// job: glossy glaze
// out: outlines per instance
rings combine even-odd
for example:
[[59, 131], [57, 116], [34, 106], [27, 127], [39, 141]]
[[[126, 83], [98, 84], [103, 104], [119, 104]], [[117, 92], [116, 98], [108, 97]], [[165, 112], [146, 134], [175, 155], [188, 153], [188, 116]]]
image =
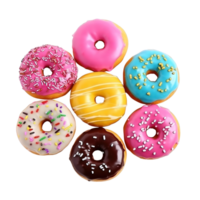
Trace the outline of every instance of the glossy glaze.
[[[165, 54], [159, 51], [151, 50], [145, 50], [134, 56], [129, 62], [126, 66], [124, 70], [124, 78], [125, 86], [130, 94], [134, 96], [134, 98], [138, 99], [140, 102], [148, 104], [149, 103], [153, 103], [160, 100], [164, 100], [170, 96], [178, 87], [179, 83], [179, 78], [178, 69], [175, 63], [172, 58]], [[154, 82], [150, 81], [146, 76], [149, 71], [153, 71], [158, 75], [158, 79]]]
[[[92, 20], [88, 21], [79, 27], [73, 36], [73, 51], [75, 59], [79, 64], [85, 68], [96, 72], [99, 71], [110, 71], [115, 67], [115, 63], [124, 53], [123, 58], [126, 52], [123, 52], [124, 49], [128, 50], [127, 49], [128, 44], [127, 43], [128, 39], [124, 31], [112, 22], [103, 20], [95, 19], [97, 20]], [[105, 45], [103, 49], [96, 49], [95, 44], [99, 41], [103, 41]]]
[[[75, 132], [76, 126], [75, 120], [71, 113], [65, 105], [57, 101], [52, 100], [38, 101], [34, 102], [25, 108], [20, 114], [17, 123], [17, 129], [16, 129], [19, 140], [24, 147], [33, 153], [40, 155], [51, 155], [56, 154], [63, 150], [69, 144], [73, 137]], [[45, 121], [49, 121], [52, 126], [52, 131], [43, 131], [42, 126]]]
[[[70, 54], [64, 47], [56, 45], [48, 44], [44, 44], [39, 46], [36, 46], [26, 52], [23, 57], [22, 62], [19, 63], [18, 68], [17, 79], [19, 84], [22, 91], [30, 91], [31, 93], [43, 96], [50, 95], [57, 93], [61, 93], [70, 89], [75, 81], [78, 77], [80, 68], [77, 65], [74, 59]], [[50, 73], [48, 76], [44, 75], [43, 72], [47, 66]]]
[[[96, 72], [94, 73], [90, 73], [83, 76], [78, 80], [72, 89], [71, 92], [70, 100], [72, 108], [77, 115], [82, 120], [90, 125], [100, 127], [107, 126], [114, 123], [120, 119], [124, 115], [127, 103], [126, 96], [123, 86], [118, 78], [110, 74], [103, 72]], [[96, 103], [95, 99], [98, 95], [105, 98], [103, 103], [99, 104]]]
[[[180, 131], [178, 122], [169, 110], [165, 108], [160, 107], [157, 105], [148, 105], [150, 106], [145, 105], [131, 114], [131, 115], [126, 122], [124, 126], [124, 138], [127, 148], [135, 155], [142, 158], [149, 159], [154, 159], [162, 157], [170, 154], [178, 144], [180, 136]], [[151, 128], [156, 129], [156, 133], [155, 137], [148, 137], [146, 131]]]
[[[89, 180], [106, 180], [113, 177], [121, 170], [124, 165], [124, 154], [125, 150], [122, 144], [114, 134], [102, 128], [95, 128], [81, 134], [76, 141], [73, 146], [70, 155], [70, 160], [76, 172], [81, 176]], [[98, 161], [94, 160], [92, 153], [97, 150], [101, 150], [104, 154], [102, 159]]]

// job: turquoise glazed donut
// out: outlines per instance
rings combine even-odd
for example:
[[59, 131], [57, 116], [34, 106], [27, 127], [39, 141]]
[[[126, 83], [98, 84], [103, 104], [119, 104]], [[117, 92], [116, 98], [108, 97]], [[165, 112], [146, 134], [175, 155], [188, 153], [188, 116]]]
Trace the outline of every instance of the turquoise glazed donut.
[[[126, 64], [124, 68], [124, 84], [126, 92], [135, 100], [141, 103], [148, 104], [157, 104], [162, 102], [166, 100], [172, 96], [178, 88], [179, 82], [179, 74], [178, 69], [175, 63], [172, 58], [165, 54], [159, 51], [153, 50], [145, 50], [136, 55], [129, 60]], [[155, 74], [159, 78], [154, 82], [149, 80], [147, 77], [148, 74]]]

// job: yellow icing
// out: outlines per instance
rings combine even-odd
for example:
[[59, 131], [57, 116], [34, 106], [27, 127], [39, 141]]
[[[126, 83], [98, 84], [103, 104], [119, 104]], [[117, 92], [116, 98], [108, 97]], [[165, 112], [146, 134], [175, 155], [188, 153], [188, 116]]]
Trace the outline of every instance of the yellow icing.
[[[104, 72], [93, 72], [95, 73], [90, 73], [83, 76], [79, 79], [73, 87], [71, 93], [70, 99], [71, 105], [74, 111], [77, 115], [80, 118], [86, 123], [91, 125], [100, 127], [107, 126], [114, 123], [120, 119], [124, 115], [127, 103], [126, 96], [123, 85], [121, 83], [118, 78], [114, 76]], [[104, 103], [97, 104], [95, 100], [97, 96], [104, 97]]]

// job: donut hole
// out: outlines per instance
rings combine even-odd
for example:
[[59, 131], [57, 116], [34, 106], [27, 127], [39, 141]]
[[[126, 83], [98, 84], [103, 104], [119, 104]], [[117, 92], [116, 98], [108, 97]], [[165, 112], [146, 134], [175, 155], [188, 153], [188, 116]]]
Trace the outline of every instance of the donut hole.
[[46, 121], [42, 122], [42, 130], [46, 132], [48, 132], [52, 130], [52, 125], [50, 121]]
[[158, 79], [158, 73], [156, 71], [150, 70], [148, 71], [147, 71], [146, 75], [149, 81], [154, 82]]
[[102, 160], [104, 153], [103, 151], [99, 150], [95, 150], [92, 155], [94, 160], [98, 161], [101, 160]]
[[149, 128], [146, 132], [147, 136], [151, 138], [155, 138], [157, 135], [157, 131], [155, 129], [151, 128]]
[[103, 49], [105, 47], [105, 43], [102, 41], [97, 41], [95, 44], [96, 49]]
[[52, 70], [48, 67], [45, 67], [43, 70], [43, 75], [47, 77], [47, 76], [51, 76], [53, 74]]
[[98, 104], [104, 103], [105, 99], [104, 97], [98, 96], [95, 98], [95, 102]]

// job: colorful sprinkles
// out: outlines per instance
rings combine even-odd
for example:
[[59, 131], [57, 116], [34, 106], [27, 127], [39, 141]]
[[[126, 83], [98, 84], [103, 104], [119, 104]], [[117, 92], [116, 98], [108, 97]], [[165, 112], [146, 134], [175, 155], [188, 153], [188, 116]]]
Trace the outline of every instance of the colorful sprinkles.
[[[17, 125], [17, 131], [18, 137], [22, 144], [28, 149], [37, 154], [53, 154], [57, 153], [63, 149], [64, 149], [66, 145], [70, 142], [74, 133], [75, 127], [75, 122], [73, 118], [74, 117], [70, 117], [71, 113], [64, 108], [63, 104], [57, 103], [54, 100], [44, 101], [35, 102], [29, 106], [20, 114], [19, 119]], [[41, 131], [40, 125], [43, 120], [51, 122], [52, 127], [52, 131]], [[59, 110], [53, 112], [51, 111], [58, 107], [59, 107]], [[53, 148], [52, 144], [57, 144], [57, 148]], [[29, 112], [32, 116], [31, 119], [28, 119]], [[66, 140], [66, 136], [68, 142], [64, 144], [64, 140]], [[46, 146], [44, 149], [40, 147]], [[41, 111], [45, 109], [45, 112]], [[36, 109], [36, 112], [33, 110]], [[45, 106], [48, 105], [48, 107]]]

